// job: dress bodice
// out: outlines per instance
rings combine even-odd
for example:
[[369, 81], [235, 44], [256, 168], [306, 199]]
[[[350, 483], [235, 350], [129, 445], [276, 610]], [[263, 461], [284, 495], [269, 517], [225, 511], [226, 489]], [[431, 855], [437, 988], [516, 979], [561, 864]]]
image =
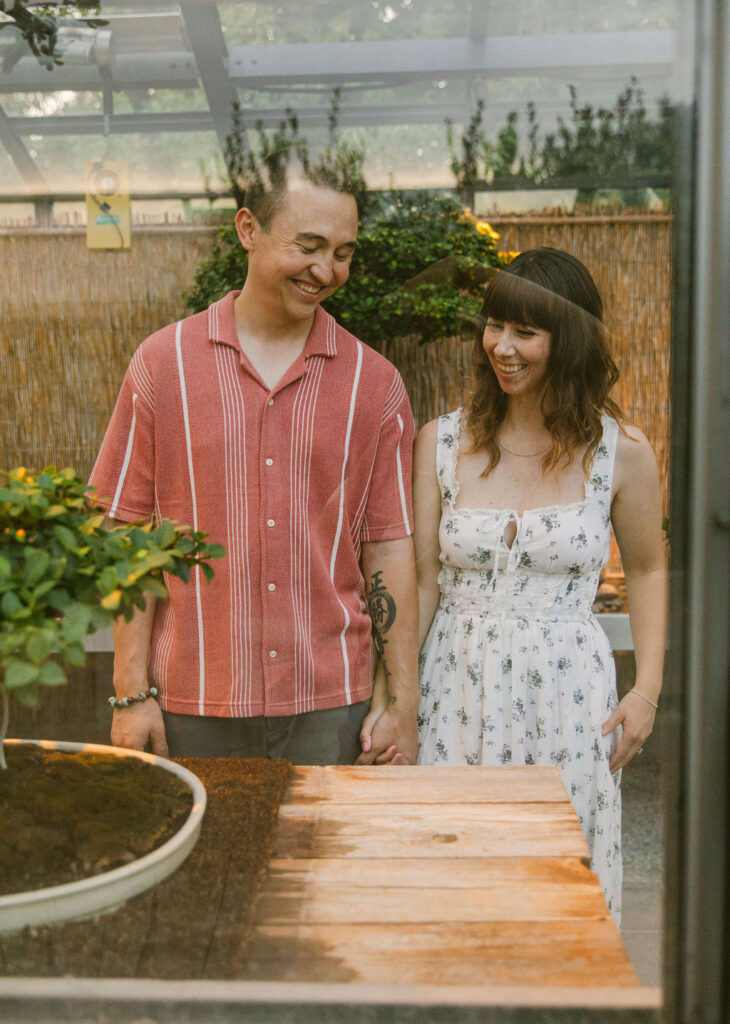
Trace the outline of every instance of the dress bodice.
[[[443, 605], [484, 615], [575, 621], [590, 617], [600, 571], [609, 557], [611, 489], [618, 428], [616, 421], [604, 414], [603, 434], [593, 458], [581, 501], [526, 510], [520, 515], [516, 509], [488, 509], [454, 508], [459, 486], [456, 476], [461, 418], [461, 408], [439, 418], [436, 467], [443, 502], [439, 533], [442, 568], [439, 578]], [[511, 520], [516, 524], [516, 535], [510, 548], [503, 534]]]

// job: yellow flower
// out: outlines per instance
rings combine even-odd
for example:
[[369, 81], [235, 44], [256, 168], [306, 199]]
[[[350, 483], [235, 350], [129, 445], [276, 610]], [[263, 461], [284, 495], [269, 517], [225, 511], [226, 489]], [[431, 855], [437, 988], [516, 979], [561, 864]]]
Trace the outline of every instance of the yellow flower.
[[17, 469], [16, 474], [17, 479], [21, 481], [24, 480], [27, 474], [27, 471], [25, 467], [22, 466]]
[[22, 528], [18, 528], [15, 533], [16, 540], [23, 541], [26, 537], [26, 531]]
[[483, 235], [486, 235], [495, 242], [500, 236], [487, 221], [477, 221], [475, 225], [477, 232]]
[[503, 252], [499, 251], [497, 255], [506, 263], [510, 263], [516, 256], [520, 255], [520, 251], [511, 251]]
[[119, 606], [122, 595], [121, 589], [115, 589], [103, 598], [101, 600], [100, 605], [107, 610], [116, 610]]

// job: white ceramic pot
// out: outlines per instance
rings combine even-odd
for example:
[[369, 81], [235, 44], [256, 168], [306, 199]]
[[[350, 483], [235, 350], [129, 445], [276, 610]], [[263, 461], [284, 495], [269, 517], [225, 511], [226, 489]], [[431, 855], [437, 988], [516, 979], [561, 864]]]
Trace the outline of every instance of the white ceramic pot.
[[68, 883], [31, 891], [0, 896], [0, 933], [65, 921], [85, 919], [101, 912], [110, 912], [130, 898], [153, 886], [170, 874], [185, 860], [198, 839], [206, 804], [206, 794], [203, 784], [193, 773], [169, 760], [148, 753], [110, 746], [57, 741], [40, 741], [9, 739], [5, 744], [27, 744], [68, 753], [80, 752], [103, 753], [124, 757], [135, 757], [159, 766], [182, 779], [193, 792], [193, 805], [189, 815], [181, 829], [161, 846], [150, 853], [130, 863], [101, 874]]

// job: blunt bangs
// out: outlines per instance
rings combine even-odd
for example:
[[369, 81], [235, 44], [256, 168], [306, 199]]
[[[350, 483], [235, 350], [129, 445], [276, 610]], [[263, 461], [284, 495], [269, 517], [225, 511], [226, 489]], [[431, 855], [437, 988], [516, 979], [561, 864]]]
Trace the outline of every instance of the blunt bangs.
[[480, 320], [484, 323], [489, 317], [502, 322], [511, 322], [527, 326], [536, 327], [554, 333], [560, 318], [560, 307], [566, 304], [549, 288], [511, 272], [500, 271], [489, 285], [480, 314]]

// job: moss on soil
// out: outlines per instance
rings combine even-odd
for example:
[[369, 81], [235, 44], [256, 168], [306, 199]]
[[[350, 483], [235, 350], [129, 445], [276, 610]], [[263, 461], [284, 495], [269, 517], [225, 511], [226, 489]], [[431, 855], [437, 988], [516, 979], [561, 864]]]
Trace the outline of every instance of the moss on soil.
[[112, 912], [87, 921], [32, 929], [0, 936], [0, 975], [191, 979], [202, 978], [235, 979], [244, 975], [251, 912], [273, 848], [279, 806], [287, 785], [291, 765], [287, 761], [256, 759], [180, 759], [180, 763], [195, 773], [207, 787], [208, 803], [199, 841], [187, 860], [166, 880]]
[[113, 755], [83, 752], [71, 754], [27, 746], [7, 746], [8, 769], [0, 774], [0, 895], [37, 889], [99, 874], [132, 861], [162, 845], [183, 826], [192, 806], [192, 794], [184, 782], [164, 769], [138, 759], [121, 758]]

